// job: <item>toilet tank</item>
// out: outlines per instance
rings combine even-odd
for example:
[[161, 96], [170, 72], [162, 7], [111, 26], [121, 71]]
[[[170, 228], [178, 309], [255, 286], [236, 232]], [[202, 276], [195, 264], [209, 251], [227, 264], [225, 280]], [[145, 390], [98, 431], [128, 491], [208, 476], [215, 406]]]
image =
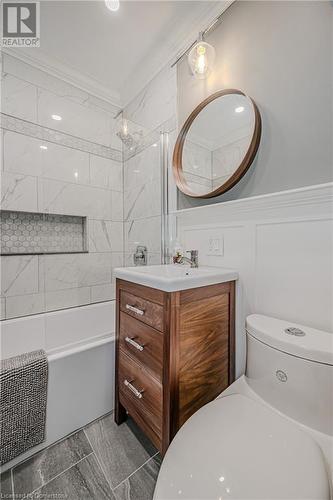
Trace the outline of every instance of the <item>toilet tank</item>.
[[248, 316], [246, 324], [247, 340], [247, 357], [246, 376], [249, 386], [262, 398], [278, 410], [303, 424], [326, 434], [333, 435], [333, 333], [326, 332], [281, 320], [255, 314]]

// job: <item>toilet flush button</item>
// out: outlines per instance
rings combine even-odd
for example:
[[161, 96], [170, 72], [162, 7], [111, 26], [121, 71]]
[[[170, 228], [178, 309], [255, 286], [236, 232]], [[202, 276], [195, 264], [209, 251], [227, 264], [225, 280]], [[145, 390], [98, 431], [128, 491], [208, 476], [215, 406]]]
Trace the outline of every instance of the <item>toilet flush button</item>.
[[305, 336], [307, 334], [304, 331], [298, 328], [294, 327], [289, 327], [284, 330], [285, 332], [286, 333], [290, 335], [301, 337]]

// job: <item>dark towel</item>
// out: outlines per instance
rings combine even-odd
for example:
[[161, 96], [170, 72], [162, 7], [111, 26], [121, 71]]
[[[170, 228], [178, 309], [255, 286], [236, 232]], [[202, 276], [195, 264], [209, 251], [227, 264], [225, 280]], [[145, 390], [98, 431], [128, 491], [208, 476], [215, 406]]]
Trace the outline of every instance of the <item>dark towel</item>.
[[37, 350], [1, 361], [0, 370], [0, 465], [4, 464], [31, 448], [44, 441], [45, 437], [46, 408], [47, 402], [48, 364], [46, 355], [43, 350]]

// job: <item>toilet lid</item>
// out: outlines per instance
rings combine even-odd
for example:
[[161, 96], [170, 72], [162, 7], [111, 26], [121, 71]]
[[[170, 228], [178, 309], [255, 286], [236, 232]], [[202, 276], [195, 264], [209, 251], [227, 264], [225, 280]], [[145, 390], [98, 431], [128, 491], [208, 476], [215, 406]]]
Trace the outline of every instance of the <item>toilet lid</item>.
[[242, 395], [237, 394], [220, 398], [202, 408], [179, 431], [168, 449], [161, 467], [155, 491], [154, 500], [197, 499], [209, 500], [246, 499], [289, 499], [330, 499], [330, 487], [323, 456], [321, 450], [315, 441], [287, 419], [259, 403]]

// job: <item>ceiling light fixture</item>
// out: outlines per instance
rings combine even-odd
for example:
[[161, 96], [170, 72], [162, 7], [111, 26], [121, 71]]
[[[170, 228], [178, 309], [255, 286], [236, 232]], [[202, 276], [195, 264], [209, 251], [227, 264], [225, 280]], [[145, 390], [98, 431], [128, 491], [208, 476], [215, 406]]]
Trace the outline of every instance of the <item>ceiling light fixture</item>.
[[62, 119], [62, 117], [61, 116], [56, 114], [52, 114], [51, 117], [53, 120], [57, 121], [61, 121]]
[[41, 150], [46, 150], [49, 148], [45, 145], [41, 145], [39, 146]]
[[120, 4], [119, 0], [105, 0], [105, 4], [108, 9], [113, 12], [118, 11], [119, 9]]
[[203, 79], [207, 77], [210, 73], [213, 67], [215, 59], [215, 50], [213, 46], [203, 41], [203, 34], [202, 31], [199, 35], [197, 43], [192, 47], [188, 55], [188, 61], [192, 74], [198, 79]]
[[240, 107], [236, 107], [235, 110], [236, 113], [240, 113], [244, 111], [245, 107], [244, 109], [244, 106], [238, 106]]

